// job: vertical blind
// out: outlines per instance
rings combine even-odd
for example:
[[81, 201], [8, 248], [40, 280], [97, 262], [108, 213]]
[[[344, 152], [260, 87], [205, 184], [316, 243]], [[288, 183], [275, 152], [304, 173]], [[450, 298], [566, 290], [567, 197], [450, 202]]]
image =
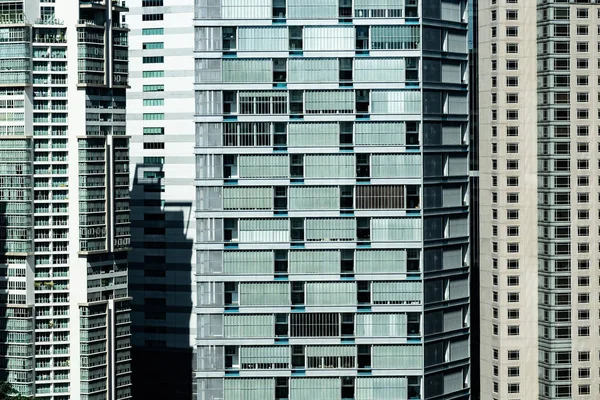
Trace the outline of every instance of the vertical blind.
[[291, 274], [336, 274], [340, 272], [340, 252], [337, 250], [298, 250], [298, 251], [289, 251], [289, 270]]
[[287, 27], [239, 27], [237, 30], [238, 39], [237, 48], [240, 51], [288, 51], [288, 31]]
[[396, 90], [372, 90], [371, 93], [372, 114], [410, 114], [415, 115], [421, 113], [421, 92], [417, 90], [406, 90], [402, 91]]
[[221, 72], [221, 60], [217, 59], [196, 59], [195, 63], [196, 79], [196, 83], [203, 83], [220, 82], [222, 81]]
[[257, 83], [272, 82], [273, 76], [273, 63], [271, 59], [222, 59], [222, 78], [224, 83]]
[[309, 155], [304, 156], [304, 174], [305, 178], [352, 178], [355, 176], [354, 165], [354, 155], [335, 154], [323, 155], [319, 154]]
[[[333, 378], [294, 378], [290, 379], [290, 400], [329, 400], [339, 398], [341, 391], [341, 381], [339, 377], [335, 377]], [[268, 399], [266, 397], [262, 400]]]
[[422, 283], [418, 281], [395, 281], [391, 282], [372, 282], [372, 300], [374, 304], [415, 304], [421, 302], [421, 295]]
[[273, 189], [270, 187], [239, 187], [227, 187], [223, 188], [223, 210], [273, 210]]
[[333, 58], [290, 58], [288, 61], [288, 83], [309, 83], [313, 82], [326, 83], [336, 83], [339, 81], [338, 66], [339, 63], [337, 59]]
[[355, 125], [355, 144], [363, 146], [394, 145], [405, 145], [406, 125], [401, 122], [357, 122]]
[[306, 26], [304, 29], [303, 46], [305, 51], [328, 51], [333, 48], [339, 51], [346, 50], [354, 51], [355, 47], [354, 38], [354, 27], [350, 26]]
[[307, 306], [331, 306], [356, 305], [357, 300], [356, 295], [356, 282], [306, 282], [305, 287], [305, 301]]
[[381, 26], [375, 25], [371, 27], [371, 49], [376, 50], [415, 50], [420, 48], [420, 37], [419, 26], [404, 25], [386, 26]]
[[238, 155], [239, 173], [239, 178], [286, 178], [289, 174], [289, 165], [287, 155]]
[[224, 350], [223, 346], [197, 346], [198, 359], [198, 369], [202, 371], [216, 371], [223, 370], [224, 366]]
[[388, 178], [392, 177], [397, 178], [408, 178], [419, 177], [421, 173], [421, 156], [418, 154], [373, 154], [371, 157], [371, 177], [376, 178]]
[[308, 114], [318, 114], [341, 113], [350, 114], [354, 112], [355, 96], [353, 90], [323, 90], [315, 91], [307, 90], [305, 93], [305, 112]]
[[246, 243], [280, 242], [289, 242], [290, 238], [289, 231], [289, 223], [288, 219], [241, 219], [239, 222], [239, 242]]
[[293, 186], [289, 188], [289, 210], [339, 210], [340, 192], [339, 186]]
[[247, 346], [249, 347], [240, 347], [240, 363], [244, 369], [244, 364], [289, 364], [290, 358], [290, 347], [286, 346], [267, 346], [253, 347]]
[[290, 123], [288, 126], [288, 145], [291, 146], [313, 147], [324, 146], [339, 146], [339, 126], [337, 123], [327, 122], [320, 122], [318, 123]]
[[380, 346], [373, 346], [372, 351], [372, 356], [373, 368], [378, 369], [420, 369], [422, 366], [422, 347], [418, 345], [384, 345]]
[[248, 275], [271, 274], [273, 273], [273, 253], [270, 251], [225, 251], [223, 254], [223, 269], [225, 274], [234, 275]]
[[228, 378], [224, 380], [224, 400], [261, 400], [274, 398], [275, 394], [275, 382], [273, 378], [253, 378], [249, 379], [239, 378]]
[[403, 400], [408, 398], [407, 383], [407, 377], [356, 377], [356, 385], [355, 400]]
[[286, 305], [290, 305], [290, 285], [286, 282], [279, 282], [275, 283], [267, 282], [251, 283], [239, 282], [240, 304], [242, 306], [265, 306]]
[[338, 0], [287, 0], [287, 18], [304, 19], [338, 18]]
[[353, 79], [355, 83], [370, 82], [405, 82], [405, 58], [374, 58], [368, 57], [366, 58], [356, 58], [354, 61], [354, 74]]
[[274, 336], [274, 315], [262, 314], [251, 315], [245, 314], [239, 314], [237, 315], [224, 315], [224, 333], [226, 338], [269, 338]]
[[356, 316], [356, 337], [407, 337], [407, 318], [406, 314], [382, 314], [358, 313]]
[[305, 222], [306, 224], [306, 240], [311, 241], [353, 241], [356, 237], [356, 218], [307, 218]]
[[405, 273], [407, 260], [406, 254], [406, 250], [357, 250], [355, 254], [355, 272], [359, 274], [367, 274], [388, 273], [392, 274], [399, 273]]
[[422, 221], [418, 218], [374, 218], [371, 220], [372, 238], [373, 241], [420, 241], [422, 238]]
[[222, 19], [270, 19], [272, 15], [271, 12], [271, 0], [221, 0], [222, 10]]

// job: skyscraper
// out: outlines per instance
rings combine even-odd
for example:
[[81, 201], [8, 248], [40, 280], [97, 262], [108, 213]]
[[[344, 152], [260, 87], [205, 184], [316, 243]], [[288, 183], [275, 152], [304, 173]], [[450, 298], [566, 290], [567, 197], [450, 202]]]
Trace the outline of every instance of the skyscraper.
[[598, 313], [598, 192], [593, 190], [598, 178], [598, 92], [598, 32], [600, 8], [589, 2], [540, 1], [534, 2], [508, 0], [504, 2], [479, 2], [480, 195], [481, 271], [481, 399], [514, 399], [599, 398]]
[[53, 2], [8, 0], [0, 3], [0, 247], [0, 267], [2, 282], [0, 379], [9, 381], [21, 394], [41, 399], [124, 399], [130, 397], [130, 326], [126, 251], [129, 246], [129, 217], [128, 140], [125, 129], [125, 94], [128, 72], [127, 28], [120, 24], [121, 13], [127, 10], [120, 1], [67, 1]]
[[192, 248], [196, 232], [193, 206], [195, 202], [194, 109], [194, 55], [193, 0], [169, 0], [166, 8], [162, 0], [128, 0], [127, 23], [131, 29], [130, 44], [131, 88], [128, 92], [127, 131], [131, 135], [132, 207], [132, 227], [133, 249], [130, 255], [130, 293], [132, 297], [132, 313], [134, 398], [192, 399], [196, 317], [193, 309], [196, 297], [195, 276], [195, 259]]
[[467, 1], [277, 0], [196, 1], [195, 17], [197, 233], [196, 237], [198, 296], [197, 351], [198, 355], [197, 390], [200, 399], [391, 399], [408, 398], [470, 399], [469, 338], [469, 159]]

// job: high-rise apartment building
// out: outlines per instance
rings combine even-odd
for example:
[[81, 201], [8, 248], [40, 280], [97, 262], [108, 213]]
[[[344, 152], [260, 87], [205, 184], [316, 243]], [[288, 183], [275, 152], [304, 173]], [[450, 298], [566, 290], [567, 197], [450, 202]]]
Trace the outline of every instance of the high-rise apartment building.
[[48, 400], [87, 399], [124, 399], [130, 397], [130, 325], [126, 251], [129, 247], [129, 203], [128, 140], [125, 129], [125, 94], [128, 71], [128, 31], [120, 22], [121, 15], [126, 9], [119, 0], [65, 1], [9, 0], [0, 2], [0, 263], [2, 292], [0, 346], [0, 379], [9, 381], [20, 394]]
[[127, 94], [127, 132], [131, 136], [132, 210], [132, 249], [129, 260], [130, 292], [132, 299], [132, 329], [134, 398], [192, 399], [195, 358], [193, 352], [195, 344], [196, 314], [193, 307], [196, 302], [194, 239], [196, 234], [193, 207], [195, 201], [194, 108], [194, 29], [193, 25], [194, 5], [192, 0], [128, 0], [126, 21], [130, 29], [130, 89]]
[[198, 0], [195, 9], [196, 186], [198, 311], [197, 330], [197, 391], [199, 399], [324, 399], [470, 399], [469, 332], [469, 158], [467, 2], [460, 0], [395, 1], [347, 0]]
[[488, 0], [479, 2], [479, 53], [480, 151], [481, 317], [481, 399], [595, 399], [599, 397], [599, 371], [600, 361], [598, 305], [599, 251], [598, 164], [600, 124], [598, 89], [600, 85], [600, 7], [588, 1], [559, 1]]

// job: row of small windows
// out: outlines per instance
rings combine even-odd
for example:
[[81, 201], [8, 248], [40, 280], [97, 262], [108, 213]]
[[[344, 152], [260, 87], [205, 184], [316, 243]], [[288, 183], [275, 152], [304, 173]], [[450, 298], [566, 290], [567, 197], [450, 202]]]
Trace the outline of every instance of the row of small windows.
[[143, 14], [142, 17], [142, 21], [162, 21], [164, 18], [164, 14], [160, 13], [162, 14]]
[[[200, 19], [315, 19], [388, 18], [413, 18], [419, 16], [418, 0], [381, 1], [376, 3], [364, 0], [325, 0], [318, 2], [312, 2], [293, 0], [254, 0], [250, 1], [236, 0], [222, 3], [202, 0], [196, 2], [195, 17]], [[457, 22], [464, 22], [464, 13], [466, 9], [466, 2], [441, 1], [441, 12], [438, 18]]]

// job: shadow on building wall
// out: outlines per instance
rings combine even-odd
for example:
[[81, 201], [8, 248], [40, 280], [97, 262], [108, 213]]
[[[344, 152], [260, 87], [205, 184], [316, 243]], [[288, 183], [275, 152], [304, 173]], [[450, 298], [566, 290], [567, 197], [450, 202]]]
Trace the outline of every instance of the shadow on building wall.
[[192, 292], [192, 252], [193, 240], [186, 237], [189, 229], [189, 221], [192, 216], [192, 206], [191, 202], [164, 201], [162, 165], [137, 164], [131, 196], [132, 208], [132, 250], [129, 257], [129, 273], [130, 293], [132, 297], [133, 395], [134, 400], [159, 399], [192, 400], [195, 361], [190, 335], [191, 315], [193, 311]]

